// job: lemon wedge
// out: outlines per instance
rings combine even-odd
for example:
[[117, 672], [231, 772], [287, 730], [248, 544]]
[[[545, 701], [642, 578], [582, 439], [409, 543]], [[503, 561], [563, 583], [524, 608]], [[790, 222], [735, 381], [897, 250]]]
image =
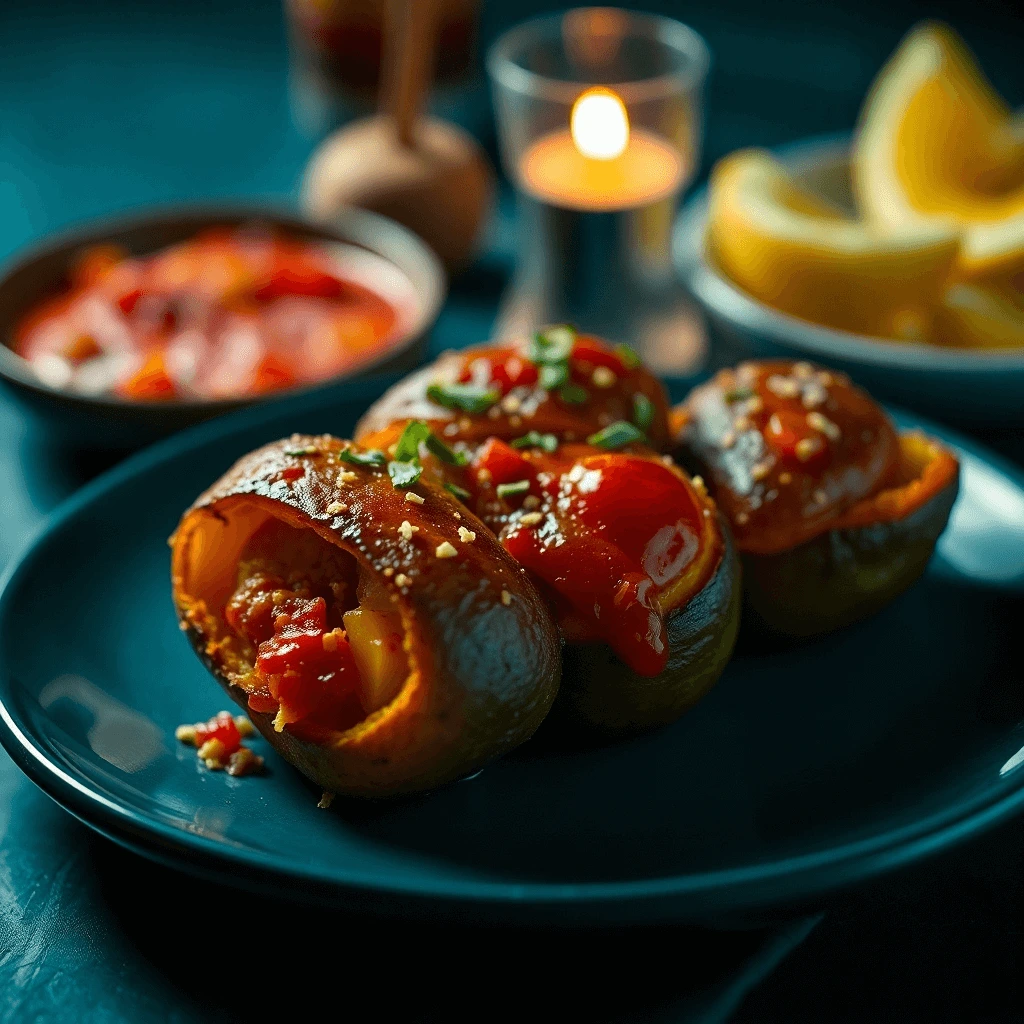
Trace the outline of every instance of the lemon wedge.
[[958, 347], [986, 349], [1024, 348], [1024, 293], [1009, 284], [960, 283], [951, 287], [944, 296], [937, 323], [938, 334], [944, 343]]
[[986, 80], [967, 48], [951, 28], [928, 22], [912, 30], [876, 79], [863, 108], [852, 157], [852, 176], [858, 205], [866, 219], [890, 229], [936, 223], [959, 228], [963, 236], [958, 267], [961, 278], [983, 278], [1024, 268], [1024, 118], [1015, 115]]
[[755, 297], [783, 311], [806, 320], [847, 331], [903, 341], [931, 341], [936, 311], [958, 248], [958, 232], [941, 224], [916, 224], [894, 232], [855, 219], [829, 201], [800, 186], [781, 163], [762, 150], [742, 150], [720, 161], [711, 175], [707, 245], [710, 258], [738, 285]]

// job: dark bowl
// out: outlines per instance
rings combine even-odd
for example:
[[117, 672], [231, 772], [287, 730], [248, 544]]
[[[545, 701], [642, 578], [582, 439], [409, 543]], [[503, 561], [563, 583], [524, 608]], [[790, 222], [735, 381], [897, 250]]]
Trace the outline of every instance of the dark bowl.
[[[58, 438], [85, 448], [134, 448], [198, 422], [258, 402], [272, 402], [297, 393], [327, 388], [352, 377], [410, 369], [421, 361], [429, 334], [446, 294], [446, 278], [437, 257], [416, 235], [386, 217], [353, 208], [335, 214], [329, 225], [305, 220], [291, 213], [257, 206], [209, 206], [170, 207], [149, 212], [119, 215], [68, 230], [20, 254], [0, 270], [0, 382]], [[89, 246], [110, 242], [134, 254], [150, 253], [188, 238], [208, 227], [259, 223], [305, 239], [358, 246], [394, 264], [410, 281], [419, 299], [418, 312], [409, 326], [382, 355], [360, 366], [356, 371], [303, 388], [296, 388], [258, 397], [202, 401], [140, 402], [109, 395], [91, 396], [63, 390], [44, 384], [25, 360], [11, 349], [15, 327], [22, 315], [41, 300], [60, 290], [76, 257]]]

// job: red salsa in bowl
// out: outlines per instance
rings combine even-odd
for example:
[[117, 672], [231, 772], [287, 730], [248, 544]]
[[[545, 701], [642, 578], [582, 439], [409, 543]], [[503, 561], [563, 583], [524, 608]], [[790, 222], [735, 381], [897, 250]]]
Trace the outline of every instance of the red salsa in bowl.
[[45, 385], [85, 396], [108, 396], [141, 403], [251, 399], [290, 388], [316, 385], [375, 362], [407, 335], [421, 312], [414, 284], [392, 262], [360, 246], [296, 237], [283, 231], [243, 226], [209, 226], [185, 240], [140, 257], [109, 243], [87, 247], [69, 269], [66, 288], [28, 308], [15, 326], [12, 346]]

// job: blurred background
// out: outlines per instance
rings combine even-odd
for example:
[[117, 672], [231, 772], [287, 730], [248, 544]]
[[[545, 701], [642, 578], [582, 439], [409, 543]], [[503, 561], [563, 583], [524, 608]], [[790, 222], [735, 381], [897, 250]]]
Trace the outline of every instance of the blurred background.
[[[55, 229], [110, 212], [181, 200], [224, 196], [294, 203], [306, 161], [323, 136], [373, 101], [374, 29], [354, 30], [358, 54], [342, 74], [317, 52], [315, 25], [333, 3], [323, 0], [269, 0], [167, 0], [143, 4], [121, 0], [20, 3], [0, 1], [0, 260]], [[1024, 830], [1018, 821], [926, 867], [844, 898], [802, 946], [745, 1005], [740, 1020], [1018, 1020], [1024, 961]], [[942, 18], [961, 33], [998, 91], [1015, 107], [1024, 103], [1020, 0], [879, 0], [852, 2], [719, 0], [714, 4], [648, 1], [620, 5], [663, 13], [688, 23], [705, 37], [712, 51], [700, 182], [717, 159], [741, 145], [771, 146], [811, 135], [851, 130], [869, 83], [908, 29], [922, 18]], [[71, 967], [104, 963], [104, 986], [148, 991], [145, 1019], [201, 1019], [212, 1004], [226, 1020], [232, 1005], [213, 960], [139, 971], [136, 958], [159, 960], [147, 902], [156, 887], [158, 910], [171, 913], [187, 893], [219, 900], [221, 890], [134, 862], [33, 793], [42, 837], [67, 834], [60, 847], [86, 849], [83, 861], [69, 862], [67, 887], [34, 901], [52, 936], [58, 911], [85, 907], [78, 924], [95, 935], [96, 949], [81, 947]], [[563, 5], [525, 0], [482, 0], [476, 34], [454, 20], [432, 109], [474, 133], [499, 167], [482, 56], [493, 39], [511, 24]], [[6, 562], [40, 514], [102, 464], [60, 462], [60, 452], [40, 459], [21, 419], [0, 405], [2, 512], [0, 564]], [[512, 193], [505, 181], [481, 258], [457, 278], [433, 336], [433, 350], [486, 338], [511, 268], [514, 250]], [[22, 992], [33, 992], [7, 1016], [0, 985], [0, 1021], [28, 1019], [73, 996], [59, 963], [28, 959]], [[637, 975], [650, 967], [645, 950], [677, 950], [710, 978], [715, 956], [728, 940], [677, 945], [679, 936], [659, 933], [645, 947], [621, 944], [623, 971]], [[306, 912], [267, 908], [272, 931], [308, 926]], [[503, 983], [489, 950], [472, 950], [467, 962], [494, 985]], [[560, 943], [529, 935], [523, 942], [550, 966], [564, 953]], [[604, 972], [614, 972], [605, 938], [598, 936], [584, 948]], [[429, 928], [412, 933], [412, 943], [463, 942], [466, 937]], [[678, 1019], [668, 991], [655, 990], [667, 1008], [635, 1019]], [[6, 764], [8, 792], [27, 784]], [[0, 968], [6, 963], [4, 921], [0, 912]], [[616, 989], [628, 1018], [630, 993]], [[368, 932], [384, 945], [386, 928]], [[524, 989], [521, 1010], [532, 1005]]]
[[[122, 0], [97, 0], [87, 5], [48, 1], [35, 4], [6, 2], [0, 8], [0, 257], [61, 225], [120, 209], [201, 196], [295, 199], [303, 166], [318, 140], [345, 115], [317, 90], [316, 76], [298, 60], [290, 68], [285, 13], [279, 0], [181, 0], [140, 5]], [[817, 133], [850, 131], [872, 78], [913, 23], [927, 16], [946, 20], [961, 32], [998, 90], [1014, 105], [1024, 102], [1024, 65], [1020, 60], [1021, 10], [1016, 0], [841, 3], [783, 0], [768, 4], [728, 0], [713, 4], [651, 1], [620, 6], [664, 13], [690, 24], [706, 38], [712, 51], [702, 177], [714, 161], [739, 145], [773, 145]], [[476, 133], [498, 164], [481, 54], [507, 26], [564, 4], [486, 0], [479, 7], [479, 40], [464, 62], [457, 32], [451, 42], [458, 79], [434, 98], [435, 109]], [[329, 10], [332, 0], [289, 0], [296, 14]], [[372, 75], [373, 59], [351, 71], [355, 98]], [[372, 38], [359, 41], [363, 52], [374, 50]]]

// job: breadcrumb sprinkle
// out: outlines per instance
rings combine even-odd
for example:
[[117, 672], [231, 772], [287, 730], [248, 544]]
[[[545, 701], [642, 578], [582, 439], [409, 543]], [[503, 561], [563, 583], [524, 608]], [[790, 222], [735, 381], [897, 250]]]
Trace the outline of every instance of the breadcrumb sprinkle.
[[476, 537], [476, 533], [466, 527], [460, 526], [458, 532], [460, 539], [463, 543], [471, 543], [475, 541]]
[[445, 559], [455, 557], [459, 554], [457, 550], [449, 541], [443, 541], [435, 550], [435, 556], [439, 559]]

